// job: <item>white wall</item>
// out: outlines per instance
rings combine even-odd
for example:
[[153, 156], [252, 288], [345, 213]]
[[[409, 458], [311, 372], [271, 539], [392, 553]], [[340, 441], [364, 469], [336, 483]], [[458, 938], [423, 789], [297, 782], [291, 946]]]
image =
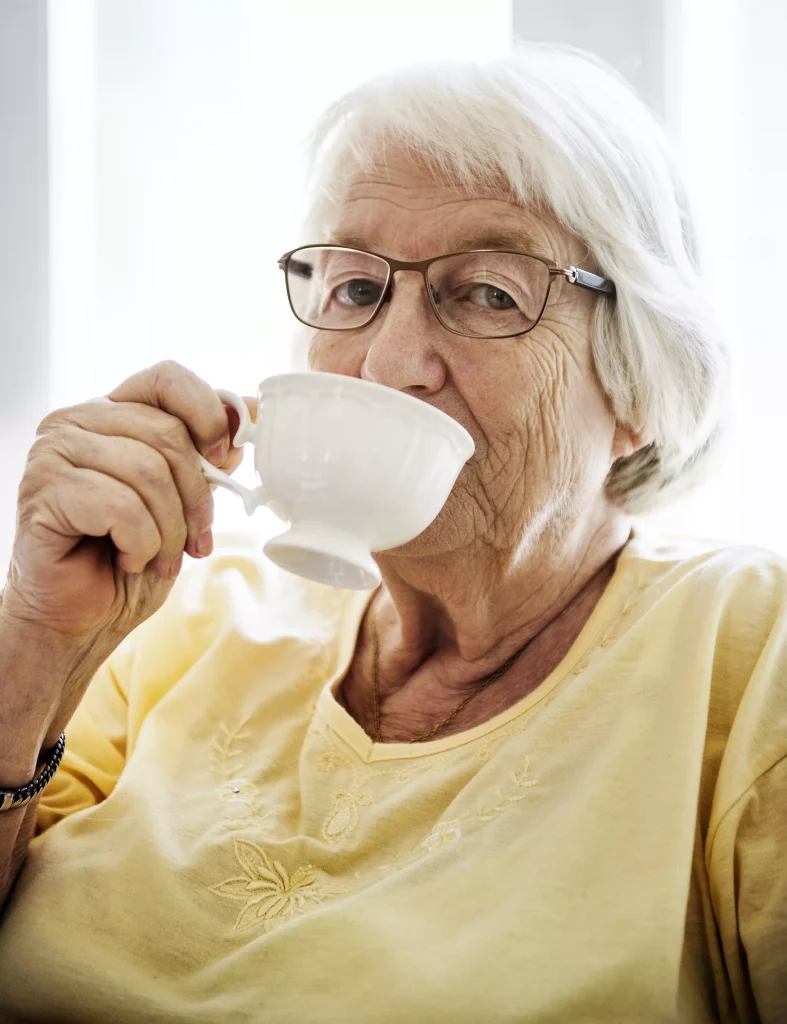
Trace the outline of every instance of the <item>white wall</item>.
[[752, 0], [736, 5], [730, 33], [738, 42], [740, 57], [740, 103], [730, 111], [721, 106], [718, 117], [732, 119], [740, 131], [728, 136], [728, 151], [739, 164], [739, 208], [735, 232], [726, 230], [725, 208], [720, 209], [719, 232], [727, 235], [724, 266], [718, 266], [720, 286], [735, 294], [739, 311], [735, 337], [740, 395], [738, 424], [740, 481], [736, 494], [740, 519], [752, 525], [757, 541], [787, 554], [787, 458], [784, 451], [787, 432], [787, 332], [784, 297], [787, 290], [787, 118], [784, 107], [787, 96], [787, 65], [784, 58], [787, 35], [787, 4], [773, 0]]
[[664, 59], [666, 0], [546, 0], [513, 0], [513, 26], [516, 37], [537, 42], [570, 44], [590, 51], [602, 57], [629, 79], [651, 106], [661, 110], [664, 104], [665, 74]]
[[15, 522], [16, 491], [36, 425], [46, 411], [48, 402], [48, 185], [47, 140], [46, 0], [2, 0], [0, 7], [0, 587], [3, 583]]

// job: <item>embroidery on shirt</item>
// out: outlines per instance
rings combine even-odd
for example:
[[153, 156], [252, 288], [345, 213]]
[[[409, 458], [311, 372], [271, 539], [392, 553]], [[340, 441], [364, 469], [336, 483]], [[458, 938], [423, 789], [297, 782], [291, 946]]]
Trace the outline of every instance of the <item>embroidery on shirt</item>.
[[[373, 785], [378, 780], [394, 781], [406, 785], [419, 775], [444, 772], [456, 764], [459, 759], [467, 757], [466, 749], [462, 748], [444, 753], [420, 762], [409, 761], [381, 766], [364, 764], [353, 760], [338, 747], [322, 728], [315, 724], [309, 731], [322, 742], [324, 748], [318, 757], [317, 766], [322, 773], [337, 773], [343, 768], [349, 772], [350, 780], [334, 791], [332, 798], [333, 810], [326, 816], [321, 829], [321, 836], [327, 842], [335, 845], [352, 835], [358, 824], [359, 808], [371, 806], [374, 802]], [[504, 741], [525, 731], [523, 721], [517, 721], [479, 740], [472, 756], [478, 763], [486, 764]], [[504, 798], [497, 790], [494, 807]], [[523, 771], [529, 771], [529, 761]]]
[[[558, 685], [543, 699], [518, 716], [514, 722], [459, 748], [423, 759], [369, 764], [346, 752], [313, 719], [307, 733], [323, 746], [317, 757], [318, 771], [335, 776], [336, 784], [331, 797], [331, 805], [319, 832], [324, 842], [335, 845], [352, 836], [358, 826], [360, 810], [374, 805], [379, 782], [406, 784], [427, 773], [446, 773], [462, 758], [470, 771], [473, 761], [483, 765], [490, 761], [503, 742], [524, 732], [530, 716], [550, 704], [562, 687]], [[214, 894], [243, 903], [233, 928], [238, 932], [261, 926], [266, 931], [331, 899], [345, 895], [357, 888], [338, 884], [311, 864], [301, 864], [290, 870], [250, 839], [234, 836], [235, 857], [243, 873], [210, 888]], [[494, 784], [465, 812], [446, 820], [439, 819], [414, 845], [405, 843], [391, 861], [354, 874], [355, 879], [364, 883], [398, 871], [458, 844], [473, 826], [495, 820], [525, 798], [540, 781], [530, 777], [531, 761], [525, 757], [518, 771], [509, 771], [503, 784]], [[245, 719], [233, 730], [222, 723], [211, 745], [211, 769], [222, 779], [216, 795], [226, 807], [221, 824], [232, 831], [254, 829], [258, 836], [272, 838], [265, 824], [273, 813], [261, 814], [258, 788], [244, 776], [244, 741], [249, 738]], [[630, 615], [648, 584], [640, 585], [628, 595], [612, 629], [584, 655], [566, 679], [584, 672], [599, 649], [608, 649], [617, 642], [616, 632], [621, 619]], [[316, 710], [316, 701], [307, 710], [311, 717]]]
[[350, 758], [333, 746], [320, 754], [317, 760], [318, 771], [325, 773], [333, 773], [340, 764], [350, 771], [350, 782], [343, 789], [335, 791], [332, 798], [333, 809], [324, 820], [321, 829], [321, 836], [328, 843], [335, 844], [354, 830], [357, 824], [359, 806], [369, 806], [372, 802], [372, 796], [365, 787], [357, 767]]
[[234, 925], [234, 931], [244, 931], [261, 926], [267, 933], [279, 925], [329, 900], [348, 893], [349, 887], [318, 879], [318, 873], [311, 864], [300, 865], [290, 874], [279, 860], [271, 858], [259, 845], [235, 836], [234, 841], [235, 856], [244, 874], [226, 880], [209, 888], [214, 894], [243, 903]]
[[570, 677], [576, 677], [584, 673], [589, 666], [597, 650], [601, 649], [606, 650], [612, 647], [618, 642], [619, 638], [617, 631], [622, 621], [630, 616], [636, 608], [643, 593], [651, 588], [651, 584], [646, 582], [638, 585], [627, 595], [619, 613], [611, 628], [594, 647], [587, 651], [570, 673]]
[[[324, 745], [317, 758], [318, 769], [327, 774], [349, 772], [349, 778], [332, 795], [333, 808], [323, 821], [320, 835], [325, 842], [335, 845], [351, 836], [358, 824], [360, 808], [374, 804], [374, 783], [383, 780], [405, 784], [426, 773], [447, 771], [460, 757], [483, 764], [490, 760], [496, 750], [505, 740], [524, 733], [524, 722], [519, 720], [480, 740], [474, 752], [468, 754], [467, 748], [450, 751], [421, 762], [410, 761], [379, 766], [356, 761], [340, 749], [324, 730], [314, 724], [309, 733]], [[490, 821], [512, 804], [524, 798], [528, 789], [538, 784], [538, 780], [528, 778], [531, 759], [525, 758], [521, 770], [510, 772], [506, 785], [493, 788], [491, 799], [479, 800], [474, 810], [465, 816], [466, 821]], [[445, 833], [445, 823], [438, 821], [430, 833], [431, 837], [448, 835], [452, 841], [462, 836], [456, 820]], [[435, 848], [434, 840], [428, 836], [414, 847], [416, 857]], [[394, 862], [405, 852], [401, 850]]]
[[442, 771], [455, 761], [457, 754], [435, 758], [433, 763], [416, 765], [411, 763], [380, 766], [362, 766], [340, 750], [319, 726], [314, 725], [309, 732], [322, 742], [324, 749], [318, 756], [317, 765], [321, 772], [332, 774], [343, 768], [349, 772], [350, 779], [339, 789], [334, 790], [332, 797], [333, 808], [323, 821], [320, 834], [324, 841], [335, 845], [351, 835], [358, 826], [359, 808], [372, 806], [373, 796], [369, 788], [370, 784], [379, 779], [392, 780], [404, 785], [425, 771]]
[[223, 827], [231, 831], [237, 831], [253, 828], [263, 835], [273, 836], [265, 823], [273, 816], [273, 812], [262, 814], [258, 799], [259, 789], [241, 774], [244, 769], [243, 741], [249, 738], [249, 733], [243, 730], [248, 721], [247, 717], [232, 731], [223, 723], [219, 723], [219, 736], [213, 739], [210, 749], [211, 770], [225, 781], [216, 790], [219, 801], [225, 805], [221, 821]]
[[446, 845], [457, 842], [461, 839], [462, 835], [458, 819], [445, 822], [440, 822], [427, 837], [422, 840], [419, 846], [425, 849], [429, 852], [433, 852], [439, 848]]
[[[490, 804], [482, 800], [478, 801], [474, 813], [470, 811], [446, 821], [438, 821], [427, 835], [412, 846], [404, 845], [392, 861], [373, 870], [370, 874], [378, 873], [384, 876], [404, 869], [445, 847], [459, 842], [463, 836], [462, 824], [468, 826], [475, 822], [490, 822], [508, 809], [510, 805], [525, 798], [527, 794], [521, 791], [537, 786], [538, 780], [527, 778], [530, 770], [530, 759], [526, 757], [520, 772], [513, 771], [509, 773], [507, 790], [496, 788], [494, 802]], [[361, 879], [360, 873], [356, 872], [354, 877]]]
[[651, 584], [647, 582], [638, 585], [630, 592], [619, 614], [621, 619], [629, 616], [633, 611], [639, 602], [639, 600], [643, 593], [651, 588]]
[[[328, 843], [337, 844], [355, 831], [359, 817], [359, 808], [371, 806], [374, 799], [369, 787], [374, 781], [383, 779], [405, 784], [410, 782], [418, 775], [428, 772], [440, 773], [448, 770], [462, 754], [457, 751], [438, 756], [425, 763], [415, 764], [411, 762], [380, 767], [369, 766], [364, 778], [361, 773], [359, 765], [337, 748], [322, 730], [315, 726], [311, 731], [321, 739], [327, 748], [319, 755], [317, 763], [319, 771], [329, 773], [342, 766], [350, 772], [350, 782], [341, 789], [335, 790], [332, 797], [333, 809], [326, 817], [321, 828], [321, 836]], [[487, 739], [476, 753], [477, 760], [483, 764], [491, 758], [494, 746], [509, 736], [519, 733], [521, 729], [512, 728], [509, 732], [496, 737], [496, 743]]]
[[[462, 831], [460, 827], [461, 818], [438, 822], [427, 835], [412, 846], [404, 845], [391, 862], [379, 866], [368, 872], [366, 876], [377, 875], [386, 876], [403, 869], [447, 846], [457, 843], [462, 839]], [[356, 871], [355, 878], [361, 879], [361, 873]]]
[[530, 759], [526, 758], [522, 769], [518, 774], [515, 770], [509, 773], [507, 795], [501, 788], [497, 789], [495, 802], [487, 807], [479, 800], [476, 809], [478, 820], [486, 822], [492, 820], [505, 810], [510, 804], [526, 798], [526, 792], [521, 792], [539, 784], [537, 780], [527, 778], [530, 770]]

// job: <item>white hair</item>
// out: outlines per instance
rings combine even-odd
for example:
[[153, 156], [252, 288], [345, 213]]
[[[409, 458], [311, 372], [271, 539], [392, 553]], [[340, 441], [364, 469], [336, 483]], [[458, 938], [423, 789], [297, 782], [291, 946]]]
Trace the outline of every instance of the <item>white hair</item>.
[[375, 79], [348, 93], [323, 114], [312, 137], [311, 155], [314, 195], [305, 230], [319, 231], [332, 205], [341, 200], [342, 168], [371, 165], [388, 144], [414, 151], [443, 179], [462, 187], [483, 190], [506, 182], [514, 201], [550, 211], [556, 220], [586, 244], [601, 272], [616, 282], [617, 298], [597, 300], [593, 326], [593, 353], [597, 372], [617, 420], [642, 436], [644, 448], [614, 463], [606, 483], [610, 497], [631, 512], [645, 512], [699, 480], [720, 440], [727, 374], [727, 353], [701, 284], [692, 223], [672, 151], [657, 119], [616, 72], [593, 56], [570, 47], [521, 44], [508, 56], [485, 63], [437, 62], [413, 66]]

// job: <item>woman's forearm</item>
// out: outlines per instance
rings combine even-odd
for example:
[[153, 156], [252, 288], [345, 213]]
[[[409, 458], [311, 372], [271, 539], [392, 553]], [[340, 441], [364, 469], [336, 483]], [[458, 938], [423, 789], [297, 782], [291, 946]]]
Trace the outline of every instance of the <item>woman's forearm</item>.
[[[61, 706], [64, 683], [74, 672], [91, 672], [95, 669], [70, 644], [40, 630], [4, 618], [0, 609], [0, 789], [15, 789], [31, 781], [40, 769], [74, 709]], [[22, 807], [0, 812], [0, 906], [4, 902], [25, 857], [28, 844], [34, 832], [37, 799]]]
[[5, 812], [0, 822], [0, 910], [2, 910], [12, 886], [25, 859], [29, 843], [35, 832], [36, 813], [40, 795], [23, 807], [15, 810]]
[[[35, 746], [43, 728], [40, 722], [17, 719], [16, 723], [4, 721], [0, 732], [0, 788], [17, 788], [32, 780], [35, 776], [39, 760], [40, 748]], [[0, 907], [2, 907], [25, 858], [28, 845], [35, 831], [36, 812], [39, 796], [27, 805], [0, 813]], [[5, 658], [0, 657], [0, 662], [5, 662]]]

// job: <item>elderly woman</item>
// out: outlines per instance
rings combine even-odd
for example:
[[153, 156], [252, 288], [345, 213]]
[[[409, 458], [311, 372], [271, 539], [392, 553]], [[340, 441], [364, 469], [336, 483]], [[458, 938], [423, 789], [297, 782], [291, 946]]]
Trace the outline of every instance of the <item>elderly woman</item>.
[[20, 489], [18, 531], [0, 616], [0, 755], [2, 878], [8, 897], [0, 935], [0, 997], [7, 1020], [105, 1022], [344, 1021], [743, 1022], [787, 1020], [787, 574], [778, 558], [755, 549], [659, 539], [632, 525], [632, 515], [676, 494], [695, 479], [720, 433], [725, 358], [699, 283], [689, 217], [661, 130], [616, 76], [580, 54], [529, 47], [490, 65], [425, 66], [362, 86], [329, 111], [316, 137], [318, 178], [304, 242], [344, 247], [342, 267], [316, 306], [298, 302], [298, 281], [331, 251], [284, 256], [294, 314], [308, 325], [308, 366], [392, 387], [446, 412], [470, 431], [476, 447], [438, 518], [410, 544], [375, 555], [384, 581], [374, 593], [330, 589], [280, 572], [238, 541], [196, 565], [170, 591], [182, 557], [211, 554], [211, 495], [197, 453], [233, 470], [240, 456], [228, 447], [238, 421], [207, 384], [174, 363], [137, 373], [105, 398], [55, 412], [43, 421]]

